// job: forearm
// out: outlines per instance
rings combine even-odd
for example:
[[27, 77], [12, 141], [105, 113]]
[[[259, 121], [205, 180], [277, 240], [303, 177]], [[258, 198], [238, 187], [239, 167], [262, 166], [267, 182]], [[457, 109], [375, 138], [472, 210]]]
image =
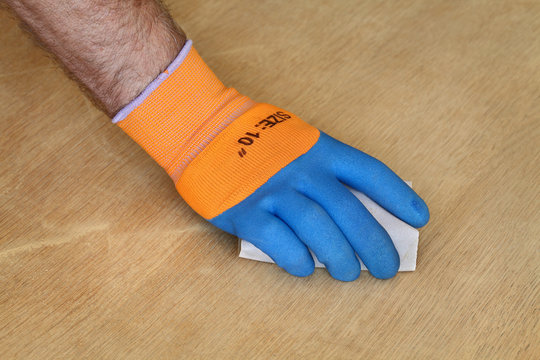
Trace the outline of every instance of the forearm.
[[89, 94], [109, 116], [113, 115], [142, 91], [174, 58], [185, 43], [185, 35], [174, 22], [158, 0], [67, 0], [63, 1], [49, 0], [4, 0], [37, 38], [78, 81], [88, 90]]

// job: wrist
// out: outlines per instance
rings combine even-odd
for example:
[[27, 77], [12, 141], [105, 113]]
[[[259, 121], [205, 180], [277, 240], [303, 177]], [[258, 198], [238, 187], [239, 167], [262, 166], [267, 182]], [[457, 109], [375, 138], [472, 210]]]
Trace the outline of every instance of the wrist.
[[[140, 59], [135, 63], [131, 62], [127, 62], [113, 73], [110, 80], [115, 82], [110, 88], [105, 87], [104, 91], [97, 90], [96, 95], [98, 99], [103, 105], [107, 114], [111, 116], [116, 114], [140, 94], [142, 93], [149, 83], [163, 72], [175, 57], [185, 43], [185, 38], [178, 38], [175, 43], [169, 43], [166, 48], [149, 48], [144, 54], [151, 54], [152, 58], [144, 59]], [[135, 53], [134, 56], [139, 56]]]
[[232, 88], [226, 87], [207, 66], [188, 40], [180, 52], [164, 71], [159, 75], [130, 103], [118, 112], [112, 121], [117, 124], [141, 146], [176, 182], [185, 168], [206, 146], [214, 137], [233, 121], [256, 104], [253, 101]]
[[[146, 88], [148, 84], [167, 68], [186, 43], [186, 35], [171, 24], [156, 21], [152, 24], [148, 23], [139, 25], [140, 29], [137, 34], [126, 35], [126, 42], [117, 48], [115, 58], [119, 59], [103, 77], [105, 83], [94, 91], [96, 98], [102, 103], [107, 115], [112, 116], [129, 103]], [[149, 18], [146, 22], [152, 21]]]

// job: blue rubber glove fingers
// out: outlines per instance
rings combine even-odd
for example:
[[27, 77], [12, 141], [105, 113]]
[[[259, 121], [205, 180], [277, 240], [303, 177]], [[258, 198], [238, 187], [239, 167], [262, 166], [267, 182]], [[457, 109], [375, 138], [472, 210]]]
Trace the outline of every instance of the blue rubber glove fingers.
[[321, 133], [321, 137], [326, 145], [327, 151], [331, 154], [335, 174], [339, 181], [365, 194], [394, 215], [414, 227], [419, 228], [428, 223], [430, 215], [428, 208], [424, 201], [397, 175], [382, 162], [368, 155], [325, 134]]
[[252, 195], [241, 203], [209, 221], [219, 228], [250, 242], [270, 257], [279, 266], [289, 273], [296, 276], [303, 277], [311, 275], [314, 270], [314, 261], [308, 249], [299, 239], [289, 226], [281, 220], [268, 212], [260, 206], [265, 202], [261, 200], [263, 190], [257, 193]]
[[271, 209], [277, 216], [287, 223], [305, 245], [314, 252], [320, 262], [324, 264], [331, 276], [342, 281], [353, 281], [360, 275], [361, 268], [353, 248], [343, 233], [325, 209], [315, 201], [296, 191], [290, 190], [279, 194], [274, 198]]
[[359, 201], [343, 184], [363, 192], [396, 216], [414, 226], [422, 226], [430, 219], [427, 207], [419, 196], [383, 163], [322, 133], [319, 140], [307, 153], [301, 156], [282, 169], [246, 199], [209, 221], [224, 230], [248, 240], [268, 255], [280, 266], [293, 275], [306, 276], [313, 272], [313, 260], [307, 250], [308, 246], [326, 266], [330, 274], [337, 279], [344, 281], [354, 280], [360, 273], [359, 265], [354, 255], [355, 251], [373, 275], [379, 278], [388, 278], [394, 276], [399, 266], [399, 257], [389, 236]]
[[250, 242], [269, 256], [281, 267], [293, 275], [302, 276], [312, 274], [314, 267], [314, 261], [306, 248], [310, 248], [321, 262], [325, 264], [331, 276], [342, 281], [351, 281], [359, 277], [361, 269], [354, 250], [340, 229], [326, 211], [316, 202], [296, 190], [312, 178], [325, 177], [327, 182], [337, 181], [329, 171], [321, 172], [321, 167], [314, 165], [314, 158], [308, 152], [284, 168], [251, 195], [240, 203], [216, 217], [210, 220], [211, 223], [228, 232], [236, 235]]
[[323, 207], [340, 229], [373, 276], [380, 279], [387, 279], [396, 275], [400, 265], [399, 255], [389, 235], [364, 206], [346, 187], [335, 178], [323, 178], [318, 177], [312, 179], [303, 190], [307, 195]]

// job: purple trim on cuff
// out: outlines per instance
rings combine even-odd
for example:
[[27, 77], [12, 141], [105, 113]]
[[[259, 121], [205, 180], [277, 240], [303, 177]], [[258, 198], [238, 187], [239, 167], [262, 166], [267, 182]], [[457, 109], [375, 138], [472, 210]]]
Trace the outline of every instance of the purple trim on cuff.
[[157, 76], [133, 101], [128, 104], [117, 113], [112, 120], [112, 123], [116, 124], [124, 119], [136, 108], [143, 103], [146, 98], [171, 74], [178, 68], [185, 58], [189, 52], [192, 46], [192, 41], [188, 39], [182, 49], [178, 55], [170, 64], [165, 71]]

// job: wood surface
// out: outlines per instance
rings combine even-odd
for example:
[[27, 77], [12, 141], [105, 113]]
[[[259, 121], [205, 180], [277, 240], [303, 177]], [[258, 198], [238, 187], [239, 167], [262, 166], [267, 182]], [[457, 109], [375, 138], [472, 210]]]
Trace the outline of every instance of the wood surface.
[[121, 359], [235, 358], [436, 359], [539, 359], [540, 121], [540, 5], [539, 1], [441, 1], [423, 0], [407, 2], [351, 1], [211, 1], [169, 1], [171, 12], [220, 79], [255, 99], [286, 108], [333, 136], [383, 160], [414, 187], [430, 206], [432, 220], [420, 233], [417, 270], [386, 281], [375, 280], [366, 272], [354, 283], [337, 282], [320, 268], [309, 278], [294, 278], [275, 266], [237, 258], [237, 240], [205, 222], [186, 206], [163, 170], [103, 114], [98, 111], [6, 12], [0, 13], [0, 359]]

